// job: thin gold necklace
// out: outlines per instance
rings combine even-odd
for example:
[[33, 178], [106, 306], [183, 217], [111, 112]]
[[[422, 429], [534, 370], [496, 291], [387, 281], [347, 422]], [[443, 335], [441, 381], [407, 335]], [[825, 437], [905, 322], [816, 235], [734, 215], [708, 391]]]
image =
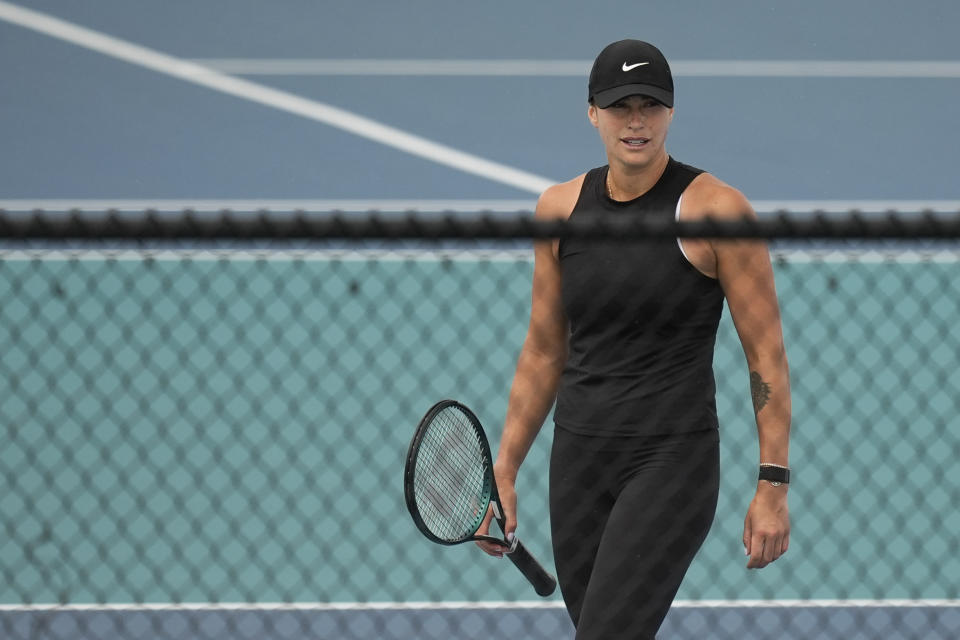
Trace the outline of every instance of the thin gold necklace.
[[605, 184], [608, 196], [612, 201], [617, 199], [614, 197], [611, 184], [612, 182], [609, 172], [606, 177]]

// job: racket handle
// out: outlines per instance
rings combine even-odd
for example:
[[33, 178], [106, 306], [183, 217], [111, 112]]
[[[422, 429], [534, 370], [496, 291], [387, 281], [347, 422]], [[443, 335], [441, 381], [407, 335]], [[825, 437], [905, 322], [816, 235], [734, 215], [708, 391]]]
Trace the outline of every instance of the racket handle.
[[529, 552], [520, 541], [515, 539], [515, 549], [507, 554], [514, 565], [519, 569], [532, 585], [538, 595], [546, 597], [552, 594], [556, 587], [556, 580]]

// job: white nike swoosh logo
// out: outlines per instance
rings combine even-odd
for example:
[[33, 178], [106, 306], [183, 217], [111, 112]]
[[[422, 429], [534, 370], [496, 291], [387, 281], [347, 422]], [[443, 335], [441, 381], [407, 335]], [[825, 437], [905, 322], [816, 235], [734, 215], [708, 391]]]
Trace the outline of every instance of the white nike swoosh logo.
[[649, 62], [644, 62], [633, 64], [628, 66], [626, 62], [624, 62], [622, 68], [623, 72], [627, 72], [635, 68], [649, 64]]

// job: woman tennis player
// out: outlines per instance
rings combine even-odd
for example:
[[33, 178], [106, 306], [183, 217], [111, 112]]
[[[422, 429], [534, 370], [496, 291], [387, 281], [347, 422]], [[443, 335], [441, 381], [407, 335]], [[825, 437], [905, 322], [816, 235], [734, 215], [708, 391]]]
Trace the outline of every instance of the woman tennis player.
[[[765, 243], [754, 241], [691, 239], [624, 243], [568, 239], [536, 244], [530, 325], [519, 357], [494, 472], [506, 514], [508, 535], [517, 527], [515, 482], [520, 465], [555, 401], [555, 430], [550, 469], [550, 511], [555, 562], [565, 604], [577, 630], [577, 639], [654, 638], [715, 516], [719, 483], [719, 437], [712, 363], [718, 324], [725, 299], [747, 358], [744, 386], [752, 398], [759, 438], [758, 484], [746, 515], [743, 536], [748, 568], [761, 568], [778, 559], [789, 548], [788, 483], [788, 442], [791, 412], [788, 369], [771, 264]], [[584, 219], [600, 214], [693, 220], [705, 216], [728, 220], [755, 215], [746, 197], [714, 176], [670, 158], [665, 143], [673, 115], [673, 82], [668, 63], [656, 47], [635, 39], [611, 43], [596, 58], [589, 80], [588, 116], [605, 147], [608, 164], [544, 191], [535, 212], [539, 219]], [[502, 548], [478, 542], [490, 555], [502, 555]], [[489, 516], [479, 532], [488, 531]]]

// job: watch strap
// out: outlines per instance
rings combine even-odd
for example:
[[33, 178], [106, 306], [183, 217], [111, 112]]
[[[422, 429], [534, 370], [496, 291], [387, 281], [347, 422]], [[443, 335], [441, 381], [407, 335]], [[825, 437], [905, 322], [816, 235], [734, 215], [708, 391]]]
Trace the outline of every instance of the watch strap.
[[770, 482], [776, 486], [782, 484], [790, 484], [790, 469], [782, 466], [776, 465], [761, 464], [759, 470], [759, 476], [758, 480]]

